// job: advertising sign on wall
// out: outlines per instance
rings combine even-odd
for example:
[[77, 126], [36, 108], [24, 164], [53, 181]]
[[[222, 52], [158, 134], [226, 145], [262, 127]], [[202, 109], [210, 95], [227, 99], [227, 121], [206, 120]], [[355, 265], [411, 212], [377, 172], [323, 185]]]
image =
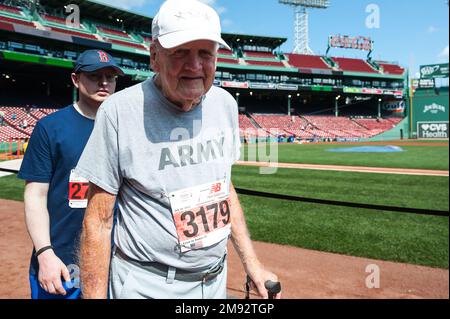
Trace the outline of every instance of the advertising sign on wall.
[[373, 41], [369, 37], [365, 37], [361, 36], [352, 37], [345, 35], [333, 35], [329, 37], [329, 47], [338, 48], [354, 49], [368, 51], [373, 51]]
[[427, 139], [448, 139], [449, 137], [448, 133], [449, 127], [449, 122], [418, 122], [417, 125], [418, 138]]
[[449, 65], [448, 63], [446, 64], [441, 64], [425, 65], [420, 67], [420, 74], [421, 78], [425, 79], [428, 78], [448, 78], [449, 76]]
[[385, 101], [382, 106], [383, 110], [394, 113], [403, 113], [405, 110], [405, 102], [402, 100], [388, 100], [390, 101]]
[[247, 89], [249, 88], [249, 84], [248, 82], [244, 82], [226, 81], [222, 81], [222, 87], [232, 88], [236, 88]]

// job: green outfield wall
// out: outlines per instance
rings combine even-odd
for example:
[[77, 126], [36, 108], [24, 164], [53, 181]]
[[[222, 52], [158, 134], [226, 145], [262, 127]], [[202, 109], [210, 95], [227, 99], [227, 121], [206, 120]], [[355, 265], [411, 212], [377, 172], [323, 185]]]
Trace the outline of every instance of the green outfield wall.
[[416, 90], [412, 99], [410, 126], [412, 135], [413, 138], [424, 139], [444, 139], [448, 138], [449, 124], [449, 87], [441, 88], [422, 90]]

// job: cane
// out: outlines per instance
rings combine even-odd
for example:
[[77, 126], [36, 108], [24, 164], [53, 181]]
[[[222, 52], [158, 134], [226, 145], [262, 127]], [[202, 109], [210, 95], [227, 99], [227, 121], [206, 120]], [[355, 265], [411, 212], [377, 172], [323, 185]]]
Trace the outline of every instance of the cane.
[[[274, 296], [280, 292], [281, 292], [281, 283], [279, 282], [274, 282], [269, 280], [265, 282], [265, 287], [268, 291], [268, 298], [270, 299], [274, 299]], [[247, 275], [245, 287], [246, 291], [245, 299], [250, 299], [250, 288], [251, 278]]]

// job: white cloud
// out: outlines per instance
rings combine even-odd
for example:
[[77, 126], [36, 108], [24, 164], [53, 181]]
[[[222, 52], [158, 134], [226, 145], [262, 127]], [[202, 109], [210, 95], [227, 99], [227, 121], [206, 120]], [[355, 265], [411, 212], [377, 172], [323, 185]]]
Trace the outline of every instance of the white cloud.
[[223, 27], [231, 27], [229, 26], [233, 25], [233, 21], [229, 19], [223, 19], [221, 23]]
[[215, 4], [216, 0], [199, 0], [199, 1], [204, 3], [210, 6], [213, 6]]
[[217, 7], [216, 10], [219, 15], [221, 15], [226, 12], [227, 12], [227, 9], [225, 7], [221, 6], [222, 7]]
[[433, 26], [429, 26], [427, 30], [428, 33], [435, 33], [439, 31], [439, 30], [438, 28]]
[[217, 1], [218, 0], [198, 0], [201, 2], [205, 3], [205, 4], [210, 6], [214, 8], [219, 15], [221, 15], [226, 12], [227, 12], [227, 8], [223, 6], [218, 6]]
[[449, 61], [449, 45], [447, 45], [441, 52], [438, 56], [438, 58], [442, 59], [446, 61]]

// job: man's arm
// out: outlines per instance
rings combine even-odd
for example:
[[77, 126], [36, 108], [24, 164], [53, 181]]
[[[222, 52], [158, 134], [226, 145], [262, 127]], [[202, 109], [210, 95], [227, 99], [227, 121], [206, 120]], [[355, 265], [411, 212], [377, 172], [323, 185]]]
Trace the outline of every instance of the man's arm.
[[105, 191], [94, 184], [90, 183], [88, 195], [88, 205], [85, 214], [80, 243], [80, 265], [81, 281], [83, 298], [88, 299], [107, 299], [108, 282], [111, 248], [111, 233], [113, 225], [114, 207], [116, 196]]
[[[36, 251], [44, 247], [51, 245], [49, 214], [47, 208], [47, 199], [49, 184], [47, 183], [26, 182], [24, 195], [25, 213], [25, 220], [28, 232], [32, 241]], [[41, 287], [46, 291], [52, 294], [58, 294], [65, 295], [66, 292], [62, 285], [61, 276], [63, 276], [65, 281], [70, 281], [70, 275], [66, 266], [55, 254], [53, 250], [46, 250], [38, 256], [39, 269], [38, 280]]]
[[[238, 197], [233, 185], [231, 183], [230, 190], [230, 197], [232, 210], [231, 219], [231, 239], [235, 249], [239, 256], [246, 272], [250, 277], [260, 296], [266, 299], [268, 298], [268, 293], [264, 285], [267, 280], [278, 281], [278, 279], [276, 275], [264, 269], [263, 265], [260, 262], [257, 257], [251, 241], [249, 233], [246, 224], [242, 208], [239, 201]], [[281, 293], [276, 295], [277, 299], [281, 298]]]

